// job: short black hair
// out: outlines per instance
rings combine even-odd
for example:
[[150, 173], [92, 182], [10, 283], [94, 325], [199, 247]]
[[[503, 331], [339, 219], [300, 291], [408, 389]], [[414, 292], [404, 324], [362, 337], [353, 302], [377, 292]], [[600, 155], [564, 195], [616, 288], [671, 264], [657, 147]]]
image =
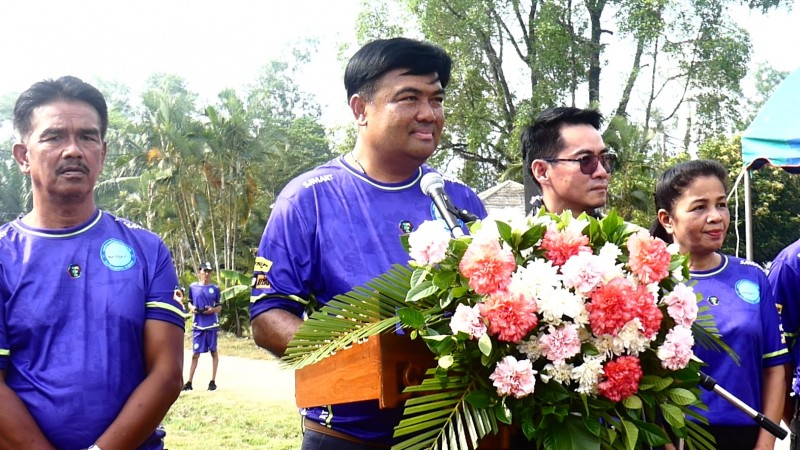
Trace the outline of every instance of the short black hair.
[[[592, 109], [583, 109], [572, 107], [553, 107], [541, 112], [530, 126], [525, 127], [521, 135], [521, 143], [522, 157], [528, 173], [532, 175], [531, 165], [533, 160], [556, 157], [563, 147], [563, 140], [561, 134], [561, 128], [565, 125], [589, 125], [599, 131], [604, 118], [599, 111]], [[532, 177], [537, 186], [540, 184]]]
[[[654, 200], [656, 211], [663, 209], [671, 214], [676, 201], [695, 180], [702, 177], [716, 177], [723, 185], [727, 192], [727, 170], [722, 164], [715, 160], [702, 159], [683, 162], [668, 168], [660, 177], [656, 184], [654, 195]], [[651, 226], [650, 231], [652, 236], [660, 238], [666, 242], [672, 243], [672, 236], [668, 234], [657, 217]]]
[[404, 68], [408, 70], [407, 75], [421, 75], [436, 73], [443, 89], [449, 83], [452, 65], [452, 59], [443, 49], [430, 43], [402, 37], [375, 40], [366, 44], [352, 56], [345, 70], [344, 80], [348, 102], [353, 95], [358, 94], [364, 96], [368, 101], [374, 95], [377, 83], [381, 76], [392, 70]]
[[14, 107], [13, 125], [20, 138], [25, 140], [32, 130], [32, 119], [33, 111], [38, 107], [52, 103], [59, 100], [85, 102], [96, 110], [100, 118], [101, 138], [105, 138], [108, 125], [108, 109], [103, 94], [93, 86], [74, 76], [64, 76], [55, 80], [51, 79], [38, 82], [34, 84], [19, 96]]

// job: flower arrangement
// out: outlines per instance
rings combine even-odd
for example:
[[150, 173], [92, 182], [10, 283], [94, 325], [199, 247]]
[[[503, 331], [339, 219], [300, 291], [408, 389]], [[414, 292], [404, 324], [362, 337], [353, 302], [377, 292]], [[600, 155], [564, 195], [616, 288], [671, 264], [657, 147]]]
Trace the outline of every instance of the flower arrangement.
[[[667, 444], [670, 435], [685, 438], [690, 448], [714, 448], [712, 437], [687, 415], [705, 421], [691, 406], [702, 408], [698, 390], [700, 362], [692, 359], [695, 339], [704, 345], [723, 346], [709, 314], [697, 308], [698, 296], [688, 284], [688, 258], [637, 227], [624, 223], [613, 211], [603, 219], [543, 213], [533, 217], [504, 212], [470, 225], [471, 235], [453, 239], [437, 222], [425, 222], [403, 240], [410, 254], [409, 268], [399, 268], [330, 305], [315, 319], [339, 323], [338, 335], [307, 321], [288, 352], [287, 361], [299, 368], [373, 334], [403, 327], [412, 339], [423, 339], [438, 361], [421, 385], [405, 389], [418, 394], [406, 402], [405, 414], [394, 435], [405, 440], [392, 448], [476, 448], [481, 437], [498, 430], [498, 423], [511, 425], [538, 449], [630, 449]], [[379, 304], [394, 311], [376, 317], [367, 306]]]

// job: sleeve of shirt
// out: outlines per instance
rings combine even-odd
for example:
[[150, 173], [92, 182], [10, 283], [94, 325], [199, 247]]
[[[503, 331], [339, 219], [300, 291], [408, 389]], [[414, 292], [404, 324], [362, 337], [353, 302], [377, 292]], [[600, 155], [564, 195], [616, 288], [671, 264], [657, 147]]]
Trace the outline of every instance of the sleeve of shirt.
[[214, 306], [221, 306], [221, 291], [219, 287], [215, 285], [215, 297]]
[[[301, 317], [305, 309], [310, 292], [309, 288], [316, 258], [315, 253], [315, 239], [313, 227], [309, 225], [302, 212], [286, 198], [281, 195], [277, 199], [261, 239], [254, 266], [250, 310], [251, 320], [260, 314], [274, 308], [283, 309]], [[308, 220], [316, 220], [312, 217]]]
[[775, 300], [770, 289], [769, 282], [764, 274], [759, 273], [759, 277], [760, 291], [762, 295], [760, 303], [762, 321], [763, 345], [763, 367], [771, 367], [789, 363], [791, 359], [783, 337], [780, 318]]
[[8, 370], [10, 363], [10, 343], [7, 335], [7, 331], [5, 313], [5, 306], [7, 299], [4, 293], [6, 289], [2, 286], [0, 286], [0, 370]]
[[800, 276], [796, 267], [791, 266], [783, 255], [779, 255], [769, 270], [769, 280], [772, 294], [779, 308], [786, 343], [796, 365], [800, 360], [800, 346], [796, 345], [800, 323], [800, 305], [796, 300], [800, 291]]
[[170, 253], [164, 244], [159, 239], [156, 259], [154, 263], [156, 267], [149, 271], [152, 275], [146, 301], [146, 319], [160, 320], [172, 323], [184, 329], [184, 317], [185, 312], [182, 304], [173, 297], [174, 289], [178, 281]]

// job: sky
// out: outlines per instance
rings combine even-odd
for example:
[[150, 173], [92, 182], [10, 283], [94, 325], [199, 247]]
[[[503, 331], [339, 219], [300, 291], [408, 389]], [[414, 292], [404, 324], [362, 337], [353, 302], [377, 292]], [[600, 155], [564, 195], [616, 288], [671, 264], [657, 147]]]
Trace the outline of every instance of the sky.
[[[260, 68], [269, 61], [286, 56], [293, 44], [307, 37], [319, 39], [317, 52], [299, 80], [301, 88], [315, 95], [323, 109], [323, 119], [329, 124], [350, 120], [342, 81], [343, 65], [338, 56], [341, 43], [355, 43], [355, 21], [363, 0], [227, 0], [221, 1], [147, 0], [127, 1], [91, 0], [38, 0], [34, 1], [4, 0], [0, 2], [0, 44], [0, 95], [21, 92], [38, 80], [71, 74], [88, 81], [100, 79], [121, 81], [135, 92], [142, 90], [146, 79], [156, 72], [173, 73], [186, 78], [189, 89], [199, 93], [202, 98], [212, 102], [218, 92], [229, 87], [239, 89], [256, 80]], [[784, 9], [765, 15], [742, 8], [733, 9], [733, 14], [737, 21], [751, 32], [754, 54], [750, 65], [765, 61], [780, 70], [791, 71], [800, 67], [800, 0], [796, 0], [791, 13]]]

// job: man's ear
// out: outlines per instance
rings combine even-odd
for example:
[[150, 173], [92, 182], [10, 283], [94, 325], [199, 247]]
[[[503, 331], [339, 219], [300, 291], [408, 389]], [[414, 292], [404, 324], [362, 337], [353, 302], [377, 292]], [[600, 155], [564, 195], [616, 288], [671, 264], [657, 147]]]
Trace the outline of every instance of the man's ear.
[[366, 111], [366, 107], [367, 103], [362, 96], [358, 94], [354, 94], [350, 99], [350, 107], [357, 124], [360, 126], [364, 126], [367, 124]]
[[657, 218], [659, 222], [668, 234], [672, 234], [673, 230], [672, 224], [671, 222], [671, 218], [669, 214], [664, 208], [658, 210], [657, 214]]
[[28, 150], [26, 144], [22, 143], [14, 143], [12, 150], [14, 158], [23, 174], [30, 174], [30, 166], [28, 156]]
[[533, 178], [541, 185], [550, 185], [549, 170], [549, 164], [542, 160], [538, 159], [531, 162], [531, 169]]

